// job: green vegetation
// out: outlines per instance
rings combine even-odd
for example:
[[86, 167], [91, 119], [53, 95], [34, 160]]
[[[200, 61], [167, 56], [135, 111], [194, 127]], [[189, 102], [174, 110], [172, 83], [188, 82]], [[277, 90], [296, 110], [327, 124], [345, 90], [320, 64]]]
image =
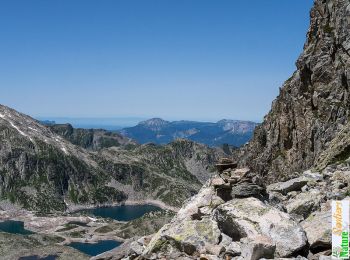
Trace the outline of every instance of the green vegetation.
[[143, 236], [152, 234], [158, 231], [164, 224], [169, 223], [175, 214], [174, 212], [166, 210], [159, 210], [161, 211], [151, 212], [146, 214], [140, 218], [130, 221], [123, 225], [119, 229], [116, 233], [117, 236], [127, 239], [136, 236]]
[[99, 228], [96, 229], [95, 232], [100, 233], [105, 233], [112, 232], [113, 230], [110, 226], [106, 225], [108, 226], [103, 226]]
[[74, 224], [68, 224], [70, 223], [64, 225], [65, 227], [58, 230], [55, 232], [64, 232], [78, 227], [78, 225]]
[[83, 238], [86, 233], [86, 230], [82, 230], [80, 231], [74, 231], [70, 233], [69, 234], [70, 237], [75, 238]]
[[331, 162], [332, 163], [340, 163], [345, 161], [350, 158], [350, 145], [346, 147], [345, 147], [342, 152], [341, 152], [335, 156]]

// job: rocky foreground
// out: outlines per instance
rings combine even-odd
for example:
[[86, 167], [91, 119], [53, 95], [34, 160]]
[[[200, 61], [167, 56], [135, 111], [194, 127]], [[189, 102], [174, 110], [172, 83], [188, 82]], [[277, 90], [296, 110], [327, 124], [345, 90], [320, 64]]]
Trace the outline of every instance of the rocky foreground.
[[[181, 209], [175, 217], [152, 237], [147, 236], [134, 241], [115, 250], [114, 254], [104, 255], [97, 259], [205, 259], [211, 260], [218, 259], [279, 259], [283, 258], [294, 259], [330, 259], [331, 247], [331, 215], [330, 200], [348, 198], [349, 190], [347, 185], [350, 180], [350, 166], [343, 164], [326, 167], [322, 172], [306, 171], [299, 177], [283, 182], [274, 183], [265, 187], [261, 179], [247, 168], [226, 170], [221, 174], [214, 177], [207, 182], [196, 196], [192, 197]], [[124, 258], [120, 256], [120, 250], [127, 254]]]

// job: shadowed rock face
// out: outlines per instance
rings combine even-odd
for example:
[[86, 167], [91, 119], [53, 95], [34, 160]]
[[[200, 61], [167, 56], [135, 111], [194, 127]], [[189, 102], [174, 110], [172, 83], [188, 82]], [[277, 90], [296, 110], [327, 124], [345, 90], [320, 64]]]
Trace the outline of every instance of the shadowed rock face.
[[311, 21], [304, 49], [296, 63], [297, 69], [291, 77], [284, 84], [280, 90], [280, 94], [272, 104], [271, 110], [265, 118], [263, 124], [258, 126], [250, 143], [242, 149], [240, 155], [241, 163], [249, 165], [253, 170], [265, 175], [268, 182], [284, 179], [295, 172], [311, 167], [320, 154], [348, 121], [350, 104], [349, 90], [350, 78], [350, 9], [349, 2], [344, 0], [334, 1], [316, 0], [310, 13]]

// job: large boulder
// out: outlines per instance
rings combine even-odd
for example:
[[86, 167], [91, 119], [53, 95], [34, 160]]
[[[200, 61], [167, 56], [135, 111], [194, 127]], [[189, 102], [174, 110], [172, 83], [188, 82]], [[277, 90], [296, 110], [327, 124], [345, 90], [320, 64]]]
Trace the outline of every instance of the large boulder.
[[181, 220], [186, 219], [197, 218], [197, 217], [200, 212], [204, 214], [204, 210], [200, 211], [201, 208], [209, 209], [207, 211], [207, 213], [209, 213], [219, 205], [223, 203], [225, 201], [218, 196], [217, 197], [215, 189], [211, 186], [204, 186], [201, 190], [186, 203], [178, 212], [176, 217], [178, 221]]
[[310, 213], [319, 209], [322, 198], [322, 196], [319, 190], [314, 189], [307, 192], [303, 192], [297, 195], [286, 204], [287, 213], [300, 215], [306, 218]]
[[242, 239], [242, 257], [247, 260], [257, 260], [263, 258], [273, 258], [274, 256], [275, 251], [276, 247], [272, 240], [269, 237], [265, 236], [259, 236], [261, 235], [253, 237]]
[[261, 186], [254, 184], [245, 182], [243, 183], [237, 184], [232, 186], [231, 193], [231, 197], [234, 198], [238, 198], [253, 197], [260, 198], [263, 196], [264, 190]]
[[310, 179], [306, 177], [302, 176], [300, 177], [291, 179], [285, 182], [280, 182], [271, 184], [267, 186], [267, 190], [268, 192], [273, 191], [281, 193], [284, 195], [285, 195], [289, 192], [294, 191], [300, 191], [303, 186], [307, 184]]
[[184, 252], [189, 255], [193, 255], [201, 253], [205, 253], [210, 246], [208, 245], [218, 245], [220, 241], [220, 237], [221, 233], [216, 222], [208, 218], [204, 218], [201, 220], [184, 220], [179, 222], [175, 222], [165, 225], [152, 239], [146, 249], [146, 254], [149, 253], [165, 252], [177, 250], [181, 252]]
[[286, 213], [282, 212], [277, 209], [267, 205], [255, 198], [249, 197], [251, 198], [238, 199], [234, 199], [219, 206], [214, 213], [214, 217], [218, 223], [220, 230], [227, 235], [231, 237], [234, 241], [238, 241], [244, 238], [251, 238], [260, 235], [269, 237], [276, 246], [275, 257], [287, 257], [299, 252], [307, 245], [307, 241], [305, 233], [300, 225], [296, 222]]
[[311, 251], [318, 251], [331, 248], [331, 237], [332, 232], [331, 227], [332, 227], [331, 220], [331, 209], [326, 211], [322, 211], [316, 212], [311, 215], [304, 221], [301, 224], [306, 233], [310, 247]]

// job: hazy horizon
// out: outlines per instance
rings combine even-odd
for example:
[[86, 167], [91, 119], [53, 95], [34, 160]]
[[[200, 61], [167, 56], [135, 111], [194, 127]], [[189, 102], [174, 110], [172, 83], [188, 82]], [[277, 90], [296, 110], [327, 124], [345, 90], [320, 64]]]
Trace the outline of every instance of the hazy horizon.
[[[105, 117], [47, 117], [33, 117], [36, 119], [42, 121], [48, 120], [53, 121], [57, 124], [63, 124], [68, 123], [77, 128], [102, 128], [108, 130], [117, 130], [128, 127], [136, 126], [140, 122], [154, 118], [159, 118], [161, 117], [156, 117]], [[224, 119], [229, 120], [250, 121], [252, 120], [243, 120], [231, 118], [222, 118], [217, 120], [215, 119], [210, 120], [200, 119], [191, 119], [161, 118], [162, 119], [170, 122], [177, 121], [190, 121], [214, 123]], [[251, 121], [257, 123], [262, 123], [257, 121]]]
[[88, 117], [92, 118], [133, 117], [145, 118], [158, 117], [170, 120], [219, 120], [223, 118], [256, 121], [261, 121], [268, 111], [283, 82], [289, 78], [295, 69], [294, 63], [302, 50], [309, 22], [309, 11], [313, 0], [301, 1], [233, 1], [225, 0], [217, 2], [204, 0], [150, 1], [133, 0], [129, 1], [105, 1], [101, 4], [91, 0], [34, 1], [13, 0], [3, 3], [0, 12], [0, 28], [2, 35], [0, 46], [0, 84], [2, 92], [0, 103], [35, 117]]

